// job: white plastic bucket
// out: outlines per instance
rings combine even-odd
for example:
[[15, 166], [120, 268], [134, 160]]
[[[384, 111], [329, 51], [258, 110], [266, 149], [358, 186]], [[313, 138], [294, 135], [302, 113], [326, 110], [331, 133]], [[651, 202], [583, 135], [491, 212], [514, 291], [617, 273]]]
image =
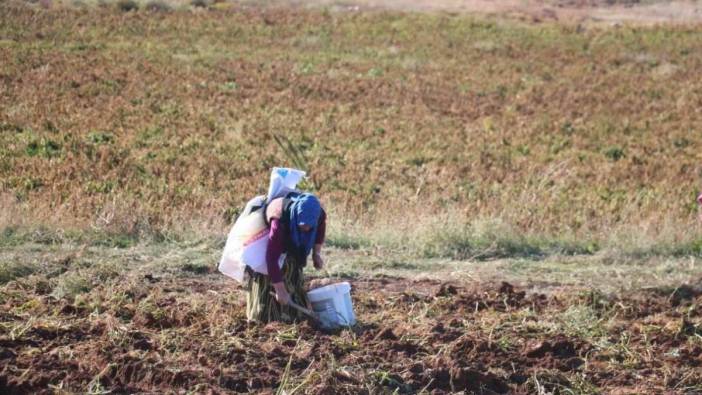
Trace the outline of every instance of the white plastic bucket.
[[350, 293], [351, 286], [347, 281], [329, 285], [309, 291], [307, 295], [313, 309], [318, 315], [323, 326], [329, 328], [334, 328], [340, 326], [349, 326], [354, 325], [356, 321], [353, 309]]

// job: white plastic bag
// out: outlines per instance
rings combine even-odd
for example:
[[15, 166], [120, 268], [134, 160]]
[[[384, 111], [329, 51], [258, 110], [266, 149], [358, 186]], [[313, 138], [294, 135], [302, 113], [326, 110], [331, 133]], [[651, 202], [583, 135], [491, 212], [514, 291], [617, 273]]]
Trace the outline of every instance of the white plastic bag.
[[305, 171], [289, 168], [282, 168], [274, 167], [271, 174], [270, 182], [267, 196], [269, 202], [276, 198], [285, 196], [290, 192], [297, 192], [296, 186], [306, 175]]
[[267, 245], [268, 227], [267, 227], [262, 214], [259, 210], [252, 212], [252, 208], [263, 204], [264, 198], [262, 195], [249, 201], [241, 215], [237, 219], [229, 233], [218, 269], [224, 274], [240, 282], [244, 282], [246, 263], [243, 258], [245, 248], [250, 249], [263, 250], [263, 259], [265, 263], [265, 249]]
[[[265, 214], [259, 209], [252, 212], [253, 208], [263, 205], [265, 196], [258, 196], [248, 202], [242, 213], [237, 219], [229, 233], [219, 265], [220, 272], [242, 283], [245, 281], [245, 270], [246, 266], [259, 273], [268, 274], [266, 256], [268, 241], [269, 229], [264, 219]], [[300, 170], [284, 168], [273, 168], [271, 175], [267, 201], [284, 196], [290, 192], [297, 191], [296, 184], [305, 176], [305, 172]], [[278, 263], [281, 268], [285, 258], [285, 254], [282, 254]]]

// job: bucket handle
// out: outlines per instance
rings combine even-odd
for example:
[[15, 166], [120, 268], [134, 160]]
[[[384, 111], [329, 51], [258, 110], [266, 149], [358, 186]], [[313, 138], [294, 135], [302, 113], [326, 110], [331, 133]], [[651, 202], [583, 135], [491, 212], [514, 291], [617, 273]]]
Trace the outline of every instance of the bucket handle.
[[[316, 320], [316, 321], [320, 321], [319, 316], [314, 312], [304, 307], [303, 307], [291, 300], [289, 302], [289, 306], [290, 306], [295, 309]], [[271, 291], [269, 294], [275, 298], [276, 294], [275, 293]]]

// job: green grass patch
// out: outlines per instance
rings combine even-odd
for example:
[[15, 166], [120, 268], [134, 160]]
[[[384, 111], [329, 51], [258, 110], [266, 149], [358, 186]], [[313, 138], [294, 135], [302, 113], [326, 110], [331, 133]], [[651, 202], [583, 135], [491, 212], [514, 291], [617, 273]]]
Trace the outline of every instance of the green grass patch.
[[89, 292], [93, 287], [93, 283], [88, 275], [84, 272], [72, 271], [64, 274], [59, 278], [56, 285], [53, 289], [51, 294], [54, 298], [72, 300], [77, 296]]
[[70, 228], [62, 229], [43, 226], [34, 227], [32, 226], [5, 226], [0, 233], [0, 247], [10, 247], [29, 243], [47, 245], [74, 244], [123, 249], [132, 247], [139, 243], [159, 243], [171, 238], [160, 232], [131, 232], [125, 233], [105, 230], [91, 229], [92, 230]]
[[57, 142], [50, 139], [42, 138], [42, 139], [30, 141], [27, 145], [25, 149], [25, 153], [30, 157], [39, 156], [45, 158], [51, 158], [59, 156], [61, 153], [62, 149], [61, 145]]
[[480, 223], [446, 228], [441, 228], [431, 233], [421, 247], [422, 256], [429, 258], [438, 257], [444, 258], [484, 260], [509, 257], [540, 258], [552, 255], [590, 255], [596, 253], [599, 249], [598, 242], [590, 240], [580, 240], [536, 235], [522, 234], [499, 223]]
[[15, 279], [31, 275], [39, 270], [39, 268], [37, 265], [25, 263], [3, 261], [5, 262], [0, 262], [0, 285], [4, 284]]
[[372, 241], [368, 238], [363, 236], [348, 234], [349, 233], [344, 234], [336, 233], [328, 236], [324, 243], [330, 247], [342, 249], [347, 250], [357, 250], [372, 247]]

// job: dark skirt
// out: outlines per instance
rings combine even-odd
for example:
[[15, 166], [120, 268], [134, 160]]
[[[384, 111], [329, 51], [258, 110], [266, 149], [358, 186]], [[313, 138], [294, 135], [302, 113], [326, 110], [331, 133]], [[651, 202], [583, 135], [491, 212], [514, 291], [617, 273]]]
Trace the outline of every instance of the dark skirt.
[[[275, 298], [270, 293], [275, 292], [269, 276], [248, 270], [249, 276], [247, 287], [247, 320], [252, 321], [266, 322], [277, 321], [292, 322], [304, 318], [304, 315], [293, 308], [289, 306], [284, 306], [278, 303]], [[290, 295], [292, 300], [299, 305], [305, 307], [308, 305], [307, 297], [304, 287], [303, 265], [291, 256], [287, 256], [282, 269], [283, 273], [283, 280]]]

